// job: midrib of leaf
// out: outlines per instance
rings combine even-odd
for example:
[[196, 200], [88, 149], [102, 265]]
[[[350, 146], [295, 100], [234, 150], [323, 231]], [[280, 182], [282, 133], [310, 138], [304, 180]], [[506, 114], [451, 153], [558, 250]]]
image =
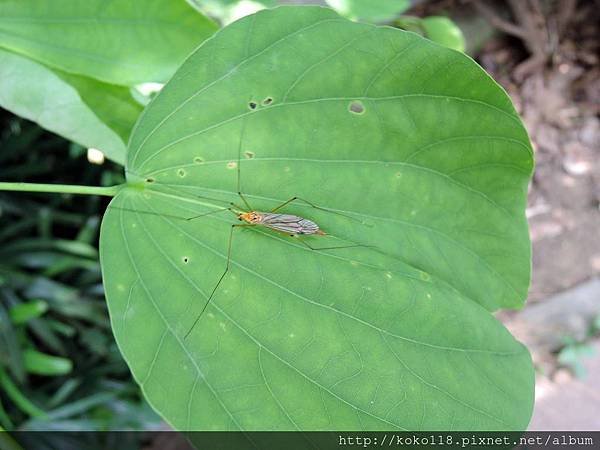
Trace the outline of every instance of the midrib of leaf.
[[[410, 343], [443, 351], [455, 351], [469, 353], [486, 353], [501, 356], [510, 356], [520, 354], [520, 351], [510, 352], [500, 352], [485, 350], [478, 350], [438, 346], [397, 335], [362, 320], [352, 315], [309, 299], [250, 269], [237, 261], [232, 256], [231, 263], [251, 274], [267, 282], [309, 304], [327, 309], [357, 321], [363, 325], [374, 329], [383, 335], [394, 337]], [[355, 410], [381, 421], [386, 424], [405, 429], [398, 424], [392, 423], [381, 417], [352, 404], [304, 373], [299, 369], [271, 350], [257, 339], [215, 303], [211, 305], [217, 310], [259, 347], [263, 348], [279, 361], [292, 369], [319, 388]], [[455, 397], [448, 392], [434, 384], [430, 383], [414, 371], [403, 361], [398, 356], [389, 345], [384, 336], [384, 341], [398, 361], [416, 378], [425, 386], [438, 391], [442, 393], [452, 400], [509, 428], [511, 427], [502, 420]], [[174, 263], [172, 259], [158, 243], [152, 234], [148, 230], [143, 220], [139, 220], [143, 229], [155, 248], [159, 251], [172, 267], [199, 293], [207, 300], [208, 295]], [[165, 217], [160, 218], [172, 227], [183, 233], [199, 245], [224, 259], [228, 259], [225, 255], [205, 244]], [[135, 260], [129, 249], [126, 238], [121, 214], [119, 220], [128, 254], [142, 285], [143, 281], [137, 268]], [[191, 359], [199, 374], [202, 372], [172, 328], [168, 326], [169, 330], [185, 350], [187, 356]], [[163, 320], [168, 323], [154, 302], [152, 302]], [[144, 285], [145, 290], [150, 297], [150, 293]], [[211, 386], [210, 391], [217, 395]], [[154, 357], [155, 361], [160, 347]], [[224, 407], [223, 402], [218, 402]]]

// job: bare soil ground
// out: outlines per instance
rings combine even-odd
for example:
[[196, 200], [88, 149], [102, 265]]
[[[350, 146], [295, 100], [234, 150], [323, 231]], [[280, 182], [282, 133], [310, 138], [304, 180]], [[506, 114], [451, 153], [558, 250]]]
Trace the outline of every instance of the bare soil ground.
[[[520, 1], [520, 11], [533, 17], [514, 21], [521, 26], [537, 25], [536, 33], [524, 28], [523, 36], [501, 37], [488, 41], [479, 58], [484, 67], [507, 89], [525, 122], [535, 148], [536, 168], [530, 192], [528, 214], [533, 245], [533, 277], [529, 301], [536, 302], [600, 273], [600, 71], [599, 57], [600, 53], [600, 5], [593, 1], [563, 1], [552, 2]], [[525, 4], [535, 5], [524, 9]]]

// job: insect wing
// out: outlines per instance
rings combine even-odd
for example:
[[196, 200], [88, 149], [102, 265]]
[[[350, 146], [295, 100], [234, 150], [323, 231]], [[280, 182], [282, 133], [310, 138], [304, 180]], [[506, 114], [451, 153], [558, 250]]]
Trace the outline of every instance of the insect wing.
[[280, 232], [297, 235], [302, 234], [304, 235], [309, 234], [314, 234], [318, 232], [319, 228], [317, 224], [307, 219], [298, 216], [285, 214], [261, 213], [262, 219], [260, 224]]

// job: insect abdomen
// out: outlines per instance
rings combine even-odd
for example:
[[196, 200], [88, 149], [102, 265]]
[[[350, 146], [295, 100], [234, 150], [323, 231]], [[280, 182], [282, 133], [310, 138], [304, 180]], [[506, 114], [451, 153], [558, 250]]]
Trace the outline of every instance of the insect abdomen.
[[261, 213], [262, 217], [261, 224], [273, 229], [288, 234], [297, 235], [323, 234], [316, 223], [307, 219], [295, 215], [283, 214]]
[[302, 230], [299, 234], [315, 234], [320, 231], [319, 226], [315, 223], [307, 219], [302, 218], [301, 222], [300, 223]]

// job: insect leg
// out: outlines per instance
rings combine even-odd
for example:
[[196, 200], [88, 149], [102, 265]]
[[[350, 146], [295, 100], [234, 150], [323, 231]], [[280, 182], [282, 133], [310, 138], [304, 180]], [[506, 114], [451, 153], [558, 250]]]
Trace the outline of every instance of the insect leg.
[[323, 250], [342, 249], [346, 248], [365, 247], [374, 247], [374, 246], [362, 244], [357, 244], [341, 246], [321, 247], [314, 247], [309, 244], [305, 241], [301, 239], [299, 239], [299, 243], [300, 242], [304, 245], [311, 250], [316, 251]]
[[248, 209], [248, 211], [252, 211], [253, 209], [249, 204], [245, 197], [243, 195], [239, 190], [238, 193], [238, 194]]
[[[151, 183], [154, 185], [170, 191], [183, 198], [196, 198], [224, 203], [227, 203], [227, 201], [215, 198], [191, 193], [187, 193], [184, 189], [177, 189], [180, 184], [158, 182], [152, 177], [145, 176], [146, 183]], [[162, 195], [170, 195], [159, 191], [154, 191], [155, 194]], [[131, 173], [139, 177], [143, 177], [134, 172], [126, 170], [126, 173]], [[156, 171], [149, 174], [157, 173], [160, 171]]]
[[247, 117], [244, 117], [241, 128], [240, 137], [239, 137], [237, 153], [238, 153], [237, 168], [237, 188], [238, 194], [241, 199], [248, 209], [248, 211], [252, 211], [252, 207], [251, 207], [246, 199], [241, 192], [241, 159], [242, 145], [244, 138], [247, 121]]
[[256, 226], [252, 224], [233, 224], [231, 226], [228, 244], [227, 257], [226, 267], [224, 271], [217, 282], [208, 298], [203, 308], [195, 320], [191, 327], [187, 332], [183, 338], [186, 339], [200, 319], [213, 297], [219, 286], [228, 272], [230, 267], [230, 260], [232, 244], [233, 232], [235, 228], [249, 226]]
[[[250, 210], [245, 210], [245, 208], [241, 207], [235, 203], [234, 202], [230, 202], [230, 205], [237, 209], [239, 211], [248, 211]], [[237, 214], [236, 212], [232, 210], [232, 212], [236, 213]]]
[[299, 197], [293, 197], [288, 200], [284, 202], [270, 211], [271, 213], [275, 212], [280, 209], [292, 202], [299, 199], [297, 198]]

